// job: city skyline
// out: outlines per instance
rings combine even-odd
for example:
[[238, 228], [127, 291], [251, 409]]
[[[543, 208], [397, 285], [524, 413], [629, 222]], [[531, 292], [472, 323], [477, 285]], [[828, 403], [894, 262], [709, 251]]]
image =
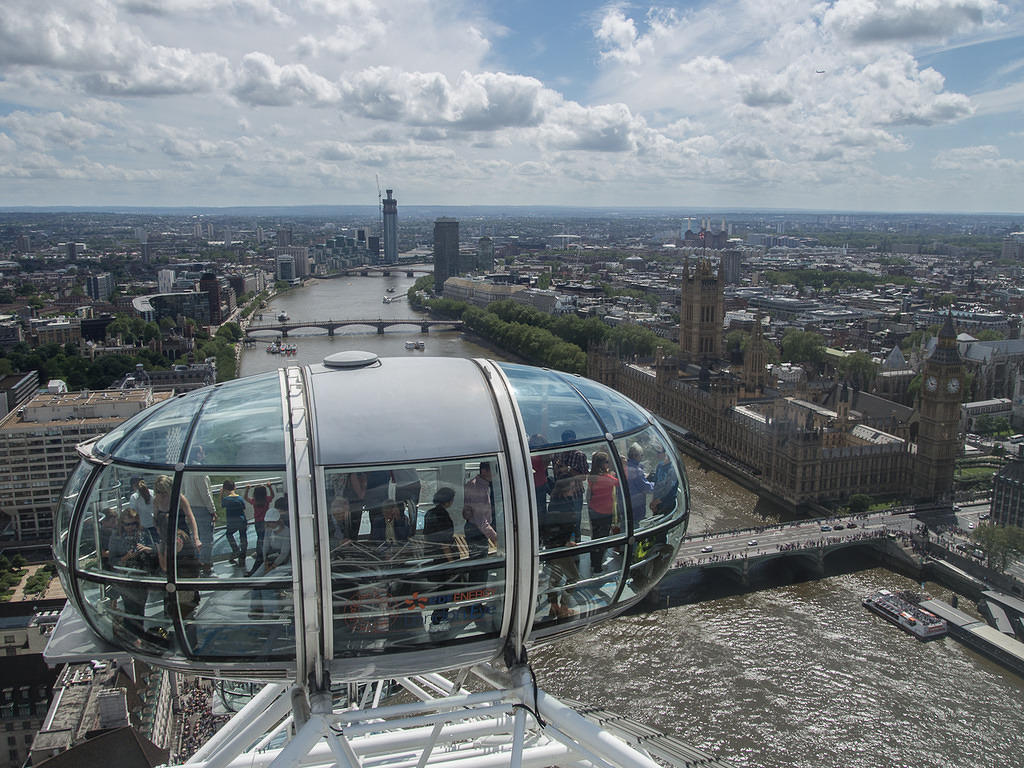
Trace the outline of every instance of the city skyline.
[[610, 4], [583, 9], [533, 2], [372, 3], [361, 0], [103, 0], [81, 7], [64, 0], [14, 1], [0, 11], [0, 206], [238, 206], [373, 205], [380, 185], [393, 188], [402, 205], [544, 205], [992, 213], [1020, 212], [1024, 173], [1024, 59], [1020, 54], [1024, 25], [1021, 0], [840, 0], [765, 8], [748, 0], [662, 5]]

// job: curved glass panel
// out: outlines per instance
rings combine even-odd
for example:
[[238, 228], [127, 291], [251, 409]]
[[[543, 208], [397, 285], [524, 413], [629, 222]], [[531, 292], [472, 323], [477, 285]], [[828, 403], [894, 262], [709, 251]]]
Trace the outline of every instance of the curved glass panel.
[[547, 370], [509, 363], [497, 364], [508, 378], [528, 434], [544, 436], [545, 445], [557, 445], [601, 438], [605, 431], [578, 392], [555, 373]]
[[494, 635], [500, 629], [505, 587], [504, 552], [505, 517], [498, 457], [324, 472], [331, 517], [326, 521], [331, 558], [335, 658], [471, 640]]
[[624, 505], [620, 479], [608, 443], [603, 441], [559, 451], [534, 452], [531, 456], [534, 489], [538, 511], [541, 569], [538, 575], [538, 601], [534, 623], [539, 626], [598, 612], [610, 606], [621, 578], [624, 538]]
[[257, 588], [221, 590], [179, 590], [178, 606], [185, 631], [186, 650], [191, 655], [206, 658], [232, 658], [249, 661], [292, 659], [295, 654], [295, 632], [291, 577], [287, 581], [261, 585]]
[[620, 597], [620, 603], [644, 594], [661, 579], [673, 564], [675, 555], [686, 530], [685, 520], [681, 519], [678, 523], [668, 528], [638, 536], [630, 552], [631, 560], [626, 584]]
[[608, 432], [615, 435], [637, 429], [649, 423], [647, 416], [632, 402], [619, 393], [601, 384], [585, 378], [559, 374], [567, 381], [577, 388], [586, 398], [598, 414]]
[[64, 486], [54, 526], [54, 549], [57, 560], [62, 563], [67, 563], [71, 517], [81, 492], [90, 475], [96, 466], [82, 459]]
[[93, 450], [99, 455], [108, 456], [113, 451], [117, 444], [141, 422], [153, 417], [160, 409], [169, 405], [174, 400], [166, 400], [134, 415], [97, 440]]
[[667, 443], [658, 429], [653, 426], [646, 430], [615, 441], [620, 461], [624, 466], [626, 492], [634, 531], [657, 525], [671, 517], [685, 515], [685, 484], [672, 446]]
[[536, 451], [531, 454], [533, 485], [537, 505], [541, 549], [552, 549], [579, 544], [622, 534], [624, 522], [624, 506], [621, 481], [611, 457], [612, 452], [608, 443], [604, 441], [557, 451]]
[[188, 466], [232, 466], [236, 467], [283, 466], [285, 461], [284, 444], [285, 440], [280, 379], [276, 372], [239, 380], [216, 387], [202, 410], [186, 456]]
[[193, 578], [244, 581], [264, 575], [266, 530], [265, 515], [272, 508], [287, 508], [283, 475], [265, 472], [224, 473], [185, 472], [182, 476], [181, 493], [187, 501], [195, 519], [200, 540], [198, 559], [199, 571], [188, 575], [179, 570], [177, 580], [187, 580]]
[[538, 599], [534, 621], [537, 628], [563, 621], [598, 613], [611, 606], [622, 576], [622, 553], [625, 547], [624, 541], [613, 547], [602, 546], [590, 549], [586, 552], [576, 552], [574, 548], [542, 555], [540, 571], [538, 575]]
[[100, 583], [84, 579], [78, 581], [82, 597], [81, 608], [105, 640], [122, 647], [132, 648], [154, 656], [168, 656], [173, 647], [174, 633], [173, 622], [166, 609], [168, 603], [165, 585], [133, 582]]
[[[132, 478], [125, 467], [110, 465], [103, 468], [93, 484], [89, 496], [81, 506], [77, 520], [77, 554], [76, 563], [79, 570], [93, 574], [110, 573], [133, 578], [148, 575], [156, 575], [155, 531], [146, 530], [138, 514], [131, 506]], [[110, 547], [115, 545], [115, 558], [111, 558]], [[151, 525], [152, 515], [146, 522]]]
[[129, 434], [116, 450], [115, 457], [122, 460], [169, 466], [173, 466], [180, 460], [183, 446], [193, 419], [199, 407], [209, 394], [209, 390], [201, 389], [174, 399], [156, 412], [144, 412], [149, 417]]

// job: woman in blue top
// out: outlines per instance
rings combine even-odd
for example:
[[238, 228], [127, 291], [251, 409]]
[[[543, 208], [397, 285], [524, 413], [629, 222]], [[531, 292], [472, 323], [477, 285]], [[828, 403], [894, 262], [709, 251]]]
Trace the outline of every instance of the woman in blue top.
[[641, 463], [644, 453], [642, 446], [634, 441], [628, 448], [626, 471], [627, 486], [630, 497], [630, 502], [634, 523], [638, 522], [646, 516], [646, 495], [654, 490], [654, 483], [648, 480]]

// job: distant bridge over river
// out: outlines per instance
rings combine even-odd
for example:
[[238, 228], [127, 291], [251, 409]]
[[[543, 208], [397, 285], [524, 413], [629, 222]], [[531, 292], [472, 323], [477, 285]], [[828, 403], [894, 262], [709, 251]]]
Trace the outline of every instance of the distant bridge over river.
[[[914, 521], [906, 516], [886, 512], [836, 520], [822, 519], [687, 537], [683, 542], [674, 565], [676, 569], [722, 570], [741, 583], [748, 584], [753, 570], [773, 560], [796, 557], [802, 566], [820, 576], [824, 574], [827, 559], [837, 552], [854, 548], [867, 548], [884, 556], [910, 558], [897, 541], [912, 530]], [[854, 527], [846, 527], [852, 522]]]
[[393, 274], [403, 274], [407, 277], [413, 277], [417, 274], [423, 275], [432, 274], [432, 270], [421, 264], [415, 266], [395, 264], [396, 265], [364, 265], [342, 268], [335, 273], [314, 275], [318, 279], [332, 279], [353, 276], [389, 276]]
[[274, 333], [286, 338], [290, 332], [300, 329], [317, 329], [326, 330], [329, 336], [334, 336], [336, 329], [351, 326], [367, 326], [376, 328], [378, 334], [384, 334], [385, 329], [396, 326], [410, 326], [419, 327], [421, 333], [427, 334], [431, 328], [444, 328], [452, 330], [461, 330], [464, 323], [460, 320], [430, 320], [419, 318], [376, 318], [378, 319], [322, 320], [282, 321], [261, 322], [249, 325], [246, 332], [250, 336], [257, 333]]

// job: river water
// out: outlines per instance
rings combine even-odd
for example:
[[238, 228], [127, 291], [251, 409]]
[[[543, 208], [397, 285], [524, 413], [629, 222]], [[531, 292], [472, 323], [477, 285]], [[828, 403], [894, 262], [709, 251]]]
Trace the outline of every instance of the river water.
[[[1024, 681], [948, 638], [924, 644], [860, 607], [861, 596], [881, 588], [910, 589], [917, 585], [880, 567], [863, 570], [848, 560], [828, 579], [768, 584], [758, 591], [738, 593], [726, 584], [701, 583], [702, 602], [681, 604], [671, 591], [666, 596], [669, 607], [622, 616], [579, 635], [533, 652], [532, 660], [540, 685], [551, 693], [626, 714], [740, 766], [820, 768], [924, 768], [952, 766], [1006, 768], [1024, 765]], [[288, 359], [265, 353], [263, 344], [242, 354], [241, 376], [274, 369], [285, 363], [311, 364], [336, 351], [358, 349], [388, 356], [416, 354], [471, 357], [500, 357], [454, 332], [432, 331], [424, 337], [414, 325], [377, 334], [375, 329], [349, 328], [332, 338], [322, 335], [291, 335], [299, 351]], [[266, 318], [283, 309], [294, 319], [414, 318], [404, 299], [383, 305], [382, 296], [402, 296], [414, 280], [403, 276], [353, 277], [320, 282], [275, 298]], [[772, 512], [759, 506], [756, 497], [721, 476], [686, 461], [694, 505], [689, 532], [697, 534], [773, 521]], [[926, 584], [927, 591], [948, 602], [953, 595], [939, 585]], [[425, 340], [425, 352], [406, 351], [405, 340]]]

